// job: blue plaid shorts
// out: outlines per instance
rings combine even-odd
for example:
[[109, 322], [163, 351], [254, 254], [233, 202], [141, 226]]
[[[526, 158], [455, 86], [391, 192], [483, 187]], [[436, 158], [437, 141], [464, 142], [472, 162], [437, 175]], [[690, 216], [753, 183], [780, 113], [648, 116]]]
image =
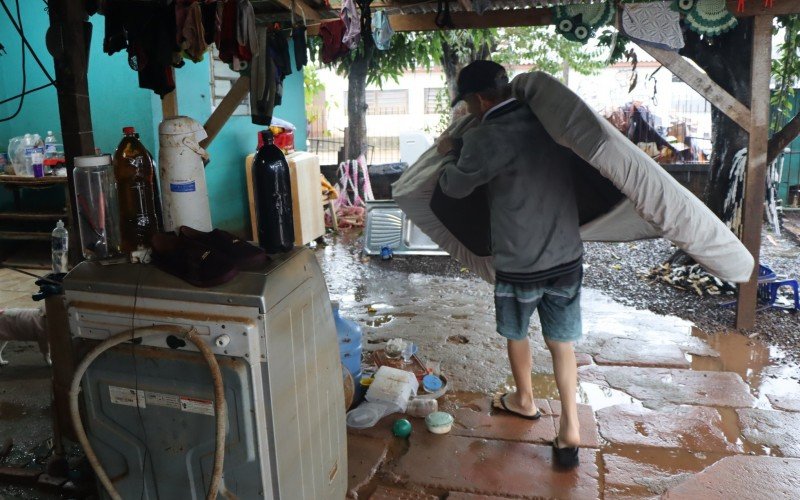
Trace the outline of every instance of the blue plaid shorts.
[[555, 341], [570, 342], [580, 339], [582, 335], [582, 326], [580, 306], [580, 295], [582, 276], [582, 268], [576, 272], [530, 284], [513, 284], [498, 280], [495, 286], [495, 298], [497, 333], [511, 340], [521, 340], [527, 337], [531, 317], [534, 311], [538, 310], [541, 322], [543, 336], [547, 339]]

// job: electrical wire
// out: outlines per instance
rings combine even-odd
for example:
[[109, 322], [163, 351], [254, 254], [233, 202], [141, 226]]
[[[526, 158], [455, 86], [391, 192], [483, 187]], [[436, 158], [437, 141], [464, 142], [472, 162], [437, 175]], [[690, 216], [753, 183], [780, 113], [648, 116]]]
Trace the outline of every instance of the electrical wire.
[[[47, 78], [52, 84], [56, 84], [55, 80], [51, 76], [41, 61], [36, 53], [30, 45], [21, 26], [15, 22], [4, 0], [0, 0], [0, 6], [2, 6], [8, 16], [10, 21], [21, 38], [24, 46], [26, 46], [42, 71]], [[16, 1], [18, 5], [18, 0], [16, 0]]]
[[152, 454], [149, 448], [149, 441], [147, 431], [139, 402], [139, 386], [138, 365], [135, 352], [137, 345], [135, 341], [135, 318], [139, 292], [141, 281], [142, 265], [138, 266], [136, 285], [134, 291], [134, 298], [131, 319], [131, 352], [134, 370], [134, 387], [137, 413], [139, 421], [143, 434], [143, 442], [145, 450], [142, 466], [142, 477], [141, 494], [140, 499], [144, 498], [146, 482], [146, 473], [149, 458], [150, 468], [153, 475], [156, 499], [160, 498], [158, 491], [158, 483], [153, 465]]
[[4, 104], [11, 101], [22, 98], [24, 96], [49, 87], [54, 85], [52, 83], [48, 83], [41, 86], [31, 89], [25, 91], [19, 94], [5, 99], [0, 101], [0, 105]]
[[[0, 119], [0, 123], [12, 120], [17, 116], [18, 116], [22, 109], [26, 92], [27, 79], [26, 64], [26, 52], [24, 43], [21, 43], [22, 75], [22, 89], [16, 111], [11, 115], [5, 118]], [[17, 20], [19, 24], [19, 29], [21, 30], [23, 26], [19, 4], [19, 0], [15, 0], [17, 16]], [[12, 16], [5, 4], [4, 0], [0, 0], [10, 20], [14, 23]]]

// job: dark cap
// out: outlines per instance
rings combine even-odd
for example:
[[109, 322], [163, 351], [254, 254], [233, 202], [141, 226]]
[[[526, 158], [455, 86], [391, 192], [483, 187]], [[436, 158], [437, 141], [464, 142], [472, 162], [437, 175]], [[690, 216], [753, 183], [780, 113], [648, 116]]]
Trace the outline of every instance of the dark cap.
[[457, 79], [457, 93], [456, 98], [452, 101], [451, 106], [455, 106], [460, 101], [470, 94], [501, 88], [509, 83], [505, 68], [499, 64], [492, 61], [480, 60], [471, 63], [463, 68], [459, 73]]

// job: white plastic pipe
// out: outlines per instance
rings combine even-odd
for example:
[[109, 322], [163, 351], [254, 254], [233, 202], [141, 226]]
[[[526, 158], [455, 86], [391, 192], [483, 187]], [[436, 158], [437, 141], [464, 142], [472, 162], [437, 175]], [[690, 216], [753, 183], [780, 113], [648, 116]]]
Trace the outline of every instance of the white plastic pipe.
[[205, 359], [211, 373], [214, 387], [214, 404], [216, 423], [215, 457], [211, 480], [206, 500], [215, 500], [220, 486], [223, 471], [225, 438], [226, 434], [227, 412], [222, 374], [214, 354], [198, 335], [196, 328], [187, 329], [174, 325], [155, 325], [133, 328], [116, 334], [103, 341], [88, 353], [77, 367], [70, 389], [70, 411], [74, 428], [79, 442], [99, 480], [113, 500], [123, 500], [117, 491], [98, 459], [85, 433], [80, 415], [78, 399], [82, 377], [92, 362], [104, 352], [111, 348], [128, 341], [168, 333], [179, 335], [196, 346]]

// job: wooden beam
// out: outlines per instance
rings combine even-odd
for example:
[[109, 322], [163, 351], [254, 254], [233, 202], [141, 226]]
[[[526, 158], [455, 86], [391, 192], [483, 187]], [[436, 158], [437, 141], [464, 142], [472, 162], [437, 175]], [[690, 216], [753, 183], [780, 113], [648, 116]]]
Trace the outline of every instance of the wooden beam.
[[321, 20], [320, 14], [303, 0], [275, 0], [281, 5], [291, 12], [293, 8], [298, 20], [304, 19], [317, 21]]
[[[474, 12], [452, 12], [451, 15], [455, 29], [461, 29], [503, 27], [538, 26], [552, 24], [552, 17], [550, 9], [533, 8], [535, 9], [488, 11], [481, 15]], [[436, 13], [427, 13], [423, 14], [398, 14], [389, 16], [391, 26], [396, 32], [419, 31], [433, 31], [442, 29], [435, 24]]]
[[768, 156], [767, 162], [770, 163], [782, 153], [785, 148], [794, 141], [794, 139], [800, 136], [800, 113], [798, 113], [779, 131], [775, 133], [769, 141]]
[[225, 96], [213, 112], [204, 125], [208, 137], [199, 143], [202, 148], [207, 148], [248, 93], [250, 89], [250, 78], [246, 76], [241, 76], [235, 81], [230, 90]]
[[56, 86], [61, 129], [66, 158], [68, 187], [67, 204], [69, 215], [67, 223], [69, 231], [69, 260], [71, 265], [75, 265], [82, 260], [81, 249], [77, 225], [78, 217], [75, 205], [69, 202], [74, 199], [75, 189], [73, 173], [74, 165], [73, 161], [76, 156], [91, 155], [95, 153], [95, 148], [91, 115], [87, 72], [88, 68], [89, 45], [87, 25], [89, 25], [85, 0], [51, 0], [48, 5], [50, 28], [48, 35], [48, 48], [54, 60]]
[[754, 17], [751, 74], [751, 117], [749, 127], [748, 161], [745, 182], [743, 213], [742, 241], [754, 257], [755, 267], [749, 283], [739, 285], [736, 319], [736, 327], [748, 329], [754, 327], [757, 298], [757, 281], [759, 265], [762, 223], [764, 214], [765, 186], [769, 127], [771, 59], [772, 15], [763, 15]]
[[653, 47], [646, 44], [638, 44], [640, 48], [650, 55], [684, 82], [700, 94], [713, 105], [735, 122], [745, 126], [750, 123], [750, 109], [717, 84], [706, 74], [695, 67], [687, 60], [676, 52]]

